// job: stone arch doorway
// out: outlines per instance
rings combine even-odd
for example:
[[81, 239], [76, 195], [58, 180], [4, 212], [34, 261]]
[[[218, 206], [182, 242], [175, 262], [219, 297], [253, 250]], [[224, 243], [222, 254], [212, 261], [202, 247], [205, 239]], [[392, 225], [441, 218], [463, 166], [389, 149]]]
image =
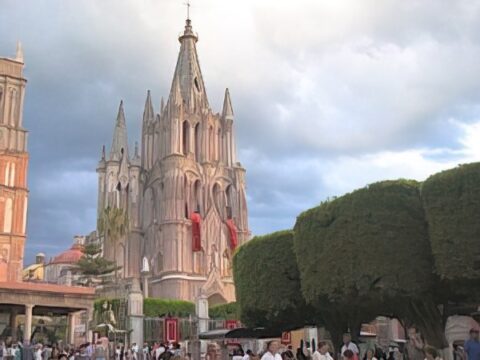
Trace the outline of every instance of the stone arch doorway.
[[208, 297], [208, 301], [209, 307], [217, 305], [226, 304], [227, 302], [227, 301], [224, 297], [224, 296], [219, 293], [214, 293]]

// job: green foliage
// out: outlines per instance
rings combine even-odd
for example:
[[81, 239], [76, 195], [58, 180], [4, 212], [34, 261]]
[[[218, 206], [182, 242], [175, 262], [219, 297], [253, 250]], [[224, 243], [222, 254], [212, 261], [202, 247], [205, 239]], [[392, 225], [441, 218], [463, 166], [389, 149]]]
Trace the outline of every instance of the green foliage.
[[[128, 234], [129, 228], [129, 221], [127, 212], [124, 209], [115, 207], [107, 207], [102, 212], [97, 222], [97, 226], [100, 237], [103, 237], [103, 241], [104, 247], [108, 242], [109, 246], [113, 246], [115, 264], [116, 264], [118, 244], [122, 238]], [[115, 268], [115, 280], [118, 281], [118, 271], [120, 267]]]
[[238, 249], [233, 259], [233, 272], [236, 289], [237, 303], [239, 307], [242, 322], [249, 326], [255, 327], [260, 326], [285, 328], [289, 326], [302, 326], [305, 322], [307, 310], [301, 292], [299, 274], [293, 249], [293, 231], [282, 231], [267, 235], [256, 237]]
[[101, 256], [102, 250], [101, 245], [97, 243], [86, 244], [82, 249], [83, 255], [76, 264], [76, 266], [82, 275], [82, 281], [85, 285], [90, 286], [96, 283], [100, 283], [104, 284], [109, 281], [109, 277], [114, 271], [118, 269], [115, 262], [107, 260]]
[[427, 228], [417, 183], [413, 181], [400, 180], [380, 182], [322, 204], [301, 214], [297, 219], [295, 227], [295, 250], [301, 276], [302, 290], [307, 303], [324, 305], [326, 300], [335, 303], [344, 312], [354, 311], [357, 321], [366, 321], [382, 312], [394, 311], [400, 299], [409, 299], [419, 297], [431, 288], [432, 280], [432, 262], [427, 234]]
[[422, 194], [426, 215], [429, 225], [429, 237], [434, 258], [436, 271], [440, 277], [452, 285], [452, 288], [458, 288], [461, 283], [466, 288], [478, 283], [480, 279], [480, 163], [472, 163], [432, 175], [422, 185]]
[[150, 317], [166, 316], [169, 315], [179, 317], [187, 317], [190, 315], [195, 316], [195, 304], [191, 302], [179, 300], [166, 299], [154, 298], [145, 298], [144, 301], [144, 312], [145, 316]]
[[236, 302], [233, 302], [225, 304], [215, 305], [209, 308], [209, 318], [213, 319], [237, 320], [240, 319], [240, 313], [239, 308]]

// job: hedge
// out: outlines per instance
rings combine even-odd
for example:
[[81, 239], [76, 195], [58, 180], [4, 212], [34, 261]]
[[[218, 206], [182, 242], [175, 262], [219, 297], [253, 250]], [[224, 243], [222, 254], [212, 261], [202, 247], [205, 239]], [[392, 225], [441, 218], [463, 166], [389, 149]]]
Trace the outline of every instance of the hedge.
[[195, 304], [191, 302], [179, 300], [166, 299], [156, 298], [144, 298], [144, 315], [148, 317], [153, 317], [164, 316], [168, 315], [180, 317], [187, 317], [190, 315], [195, 316]]
[[436, 271], [441, 278], [451, 282], [455, 288], [455, 283], [462, 282], [472, 285], [480, 280], [480, 163], [472, 163], [432, 175], [422, 185], [422, 196], [427, 219], [429, 224], [429, 237], [434, 258]]
[[293, 249], [293, 231], [282, 231], [263, 236], [258, 236], [240, 247], [233, 258], [233, 272], [236, 289], [237, 303], [239, 307], [241, 321], [248, 326], [255, 327], [259, 326], [285, 328], [289, 326], [302, 326], [305, 322], [306, 307], [301, 292], [299, 274]]

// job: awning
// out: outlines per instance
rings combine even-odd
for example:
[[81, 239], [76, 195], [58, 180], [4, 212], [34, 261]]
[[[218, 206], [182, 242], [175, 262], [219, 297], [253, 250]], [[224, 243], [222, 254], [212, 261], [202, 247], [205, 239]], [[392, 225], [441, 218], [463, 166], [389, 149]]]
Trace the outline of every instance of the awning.
[[203, 340], [211, 340], [234, 339], [254, 339], [277, 338], [281, 338], [281, 331], [264, 329], [262, 328], [248, 329], [250, 328], [237, 328], [235, 329], [222, 329], [214, 330], [206, 332], [199, 334], [199, 338]]

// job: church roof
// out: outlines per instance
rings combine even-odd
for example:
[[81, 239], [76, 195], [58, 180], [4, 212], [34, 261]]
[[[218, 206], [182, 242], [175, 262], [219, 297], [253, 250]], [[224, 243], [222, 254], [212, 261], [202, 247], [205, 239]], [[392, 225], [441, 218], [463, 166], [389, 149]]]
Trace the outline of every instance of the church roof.
[[52, 261], [49, 263], [54, 264], [73, 264], [79, 261], [83, 254], [82, 250], [82, 246], [78, 244], [74, 244], [71, 248], [54, 257]]
[[116, 122], [110, 155], [110, 160], [120, 160], [124, 154], [128, 157], [128, 144], [126, 124], [124, 111], [123, 104], [123, 99], [120, 103], [118, 112]]
[[195, 45], [198, 40], [198, 36], [192, 31], [191, 20], [187, 18], [184, 33], [179, 38], [181, 45], [176, 66], [169, 97], [170, 106], [174, 104], [178, 105], [183, 103], [186, 108], [191, 112], [198, 110], [204, 109], [209, 107], [208, 101]]

